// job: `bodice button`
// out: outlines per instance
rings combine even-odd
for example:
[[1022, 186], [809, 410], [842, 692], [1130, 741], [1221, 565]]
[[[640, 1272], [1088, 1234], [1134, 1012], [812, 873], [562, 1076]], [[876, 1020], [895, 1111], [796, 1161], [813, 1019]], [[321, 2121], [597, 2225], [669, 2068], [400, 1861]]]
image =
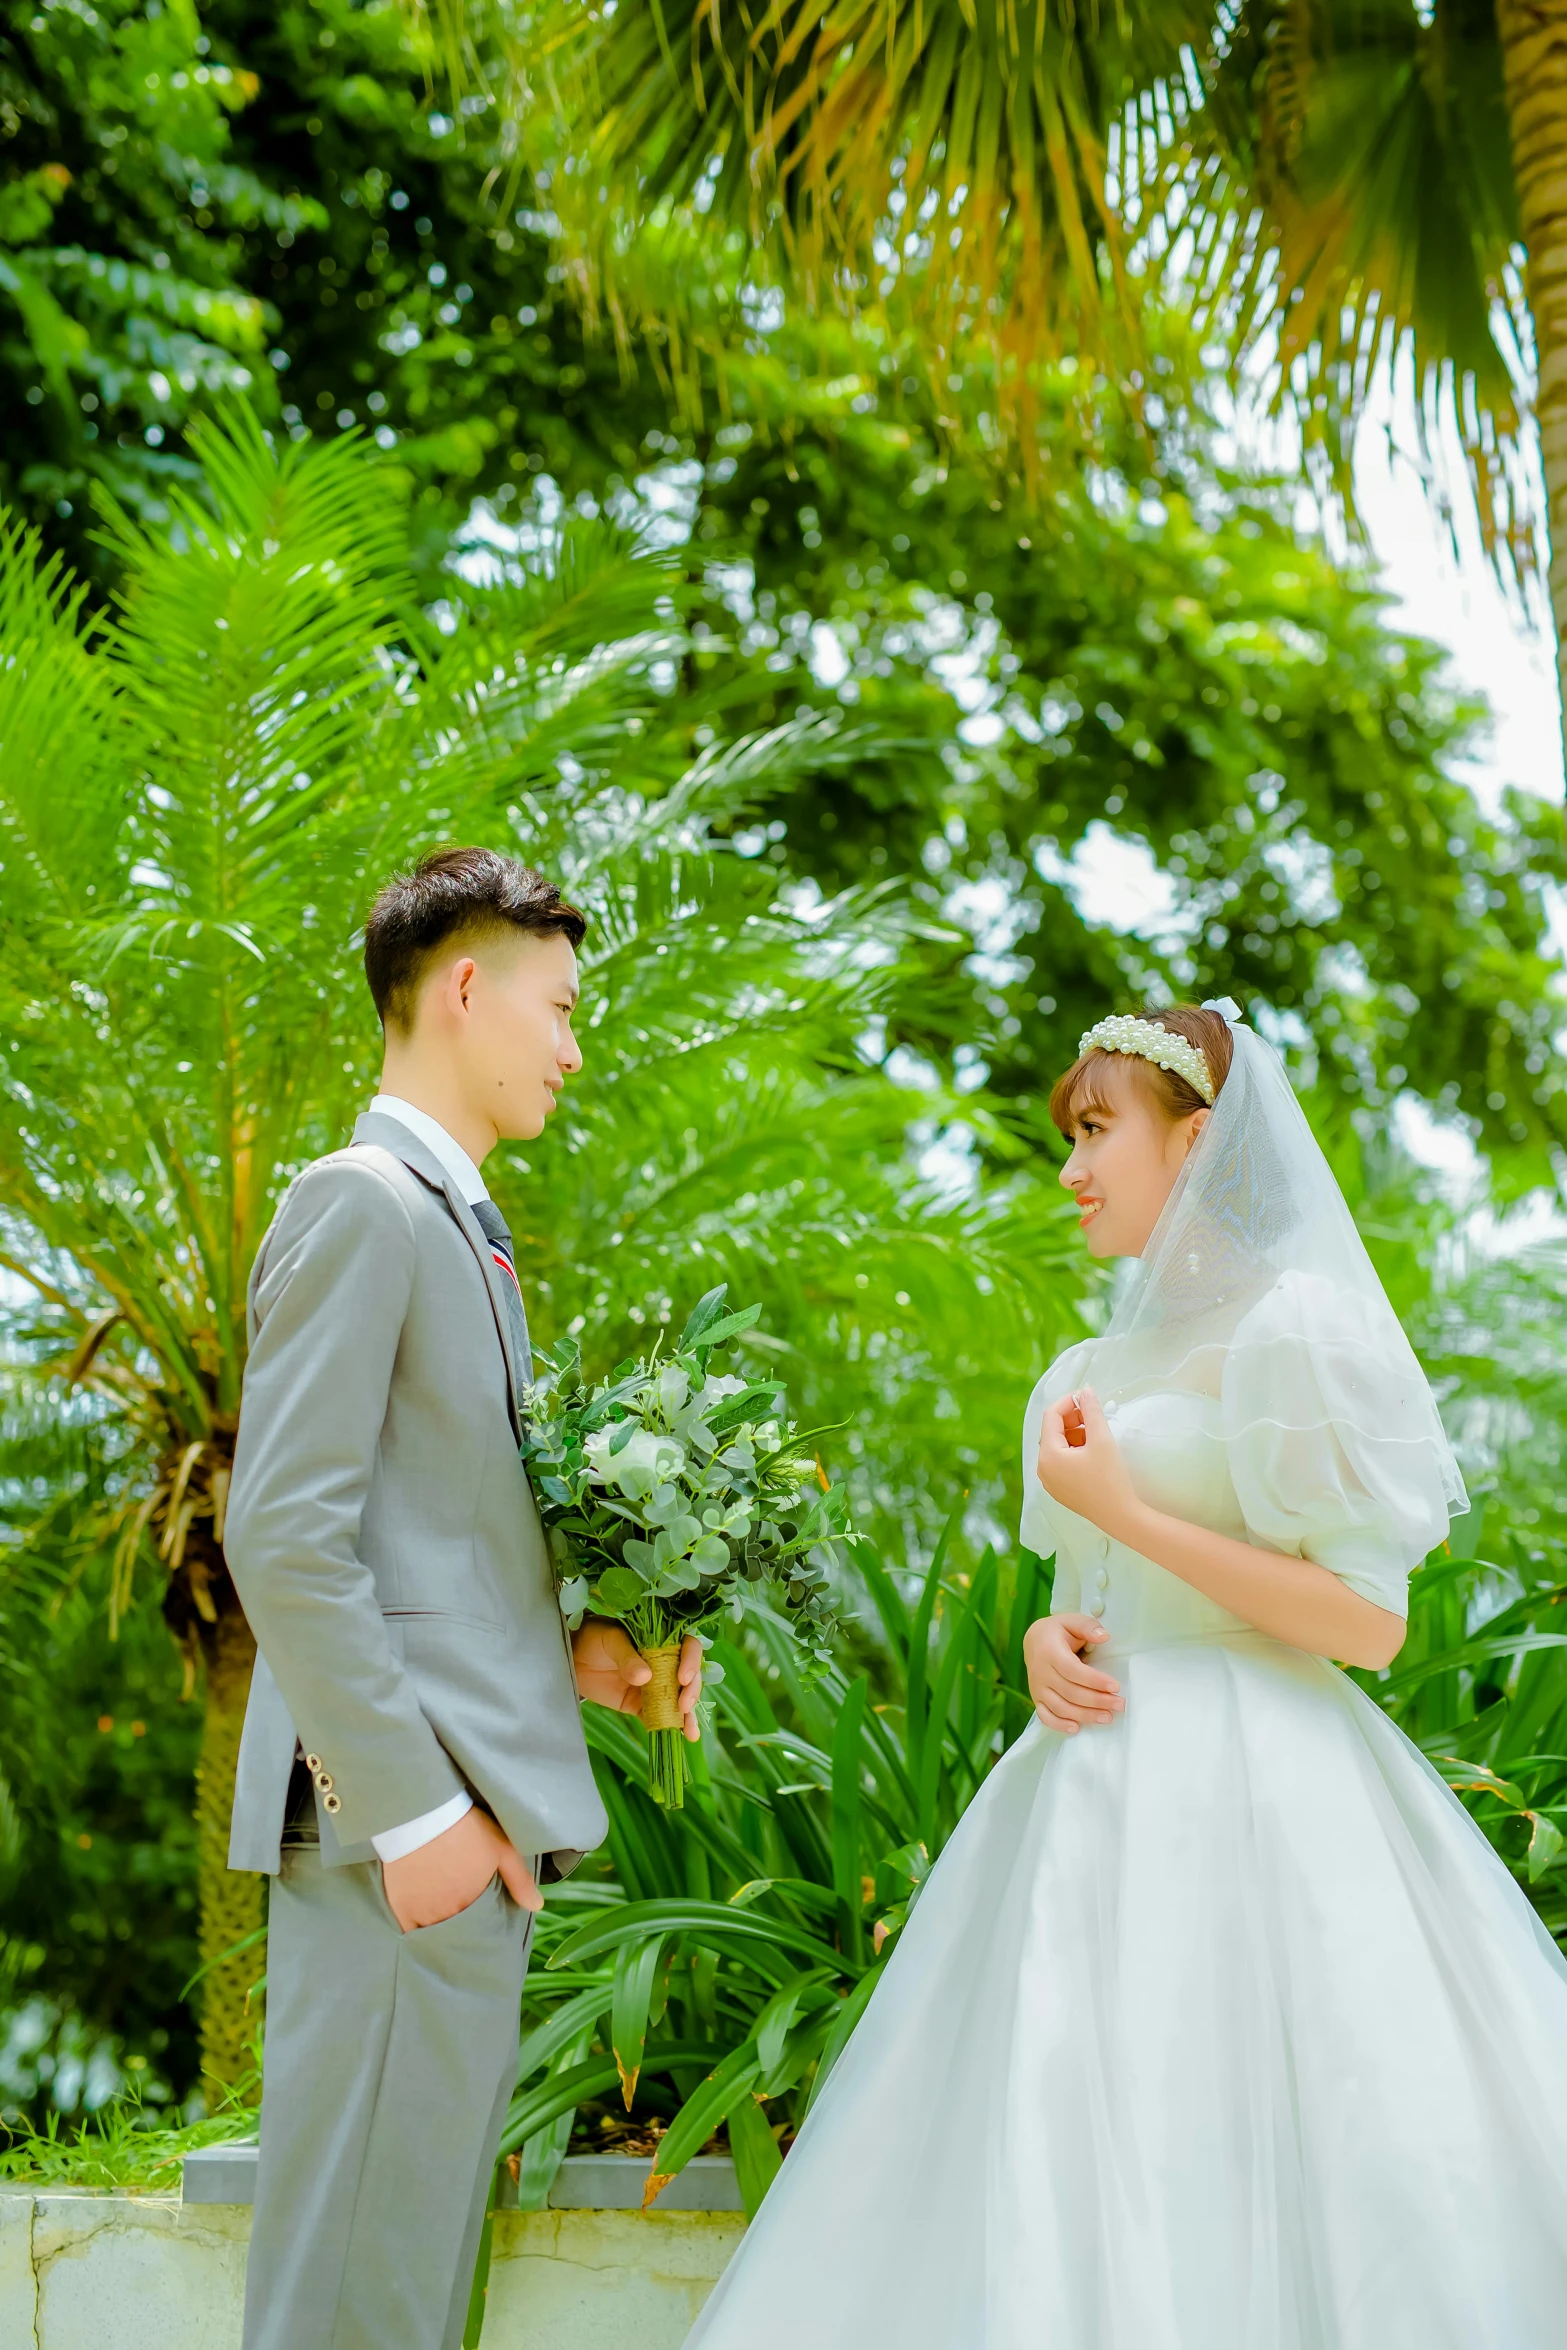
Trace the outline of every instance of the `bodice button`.
[[1094, 1601], [1089, 1610], [1090, 1614], [1096, 1618], [1102, 1617], [1105, 1610], [1105, 1599], [1101, 1596]]
[[1096, 1584], [1099, 1591], [1103, 1592], [1107, 1589], [1109, 1579], [1107, 1569], [1102, 1567], [1097, 1571]]

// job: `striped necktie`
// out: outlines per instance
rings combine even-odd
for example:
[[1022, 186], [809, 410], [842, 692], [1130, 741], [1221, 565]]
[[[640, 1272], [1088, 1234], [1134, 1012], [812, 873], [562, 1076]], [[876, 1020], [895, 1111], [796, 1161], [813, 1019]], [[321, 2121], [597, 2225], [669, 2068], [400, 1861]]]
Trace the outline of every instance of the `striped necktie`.
[[532, 1357], [527, 1322], [516, 1271], [512, 1236], [503, 1216], [490, 1199], [486, 1198], [472, 1204], [472, 1211], [489, 1245], [493, 1259], [503, 1275], [502, 1284], [514, 1357], [522, 1384], [532, 1383]]

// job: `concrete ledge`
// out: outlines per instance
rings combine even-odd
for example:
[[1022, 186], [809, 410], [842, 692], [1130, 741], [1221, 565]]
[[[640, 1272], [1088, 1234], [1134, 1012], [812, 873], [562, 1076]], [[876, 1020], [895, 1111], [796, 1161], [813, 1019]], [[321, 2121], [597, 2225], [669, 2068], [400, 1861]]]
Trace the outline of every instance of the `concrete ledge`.
[[[649, 2164], [646, 2158], [605, 2154], [568, 2157], [561, 2165], [549, 2198], [552, 2210], [640, 2210]], [[187, 2156], [182, 2166], [183, 2201], [188, 2205], [250, 2205], [254, 2200], [258, 2148], [254, 2143], [215, 2146]], [[659, 2195], [658, 2212], [740, 2212], [743, 2208], [732, 2159], [720, 2156], [695, 2157]], [[503, 2188], [502, 2207], [515, 2206], [515, 2190], [508, 2196]]]
[[[184, 2204], [178, 2198], [123, 2196], [0, 2188], [0, 2343], [4, 2350], [239, 2350], [250, 2214], [243, 2205]], [[504, 2212], [497, 2218], [484, 2346], [491, 2350], [678, 2350], [744, 2230], [739, 2214], [665, 2211], [646, 2213], [623, 2210]]]
[[216, 2145], [185, 2156], [181, 2167], [182, 2199], [185, 2205], [251, 2205], [254, 2201], [258, 2148], [255, 2142]]

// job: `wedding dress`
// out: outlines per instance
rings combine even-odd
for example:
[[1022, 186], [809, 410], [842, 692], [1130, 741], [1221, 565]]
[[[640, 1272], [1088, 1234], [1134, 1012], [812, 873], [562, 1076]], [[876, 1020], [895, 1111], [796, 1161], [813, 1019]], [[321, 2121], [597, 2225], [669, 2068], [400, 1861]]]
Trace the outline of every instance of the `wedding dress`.
[[1026, 1421], [1024, 1540], [1057, 1558], [1053, 1609], [1091, 1611], [1112, 1636], [1092, 1657], [1121, 1682], [1125, 1715], [1069, 1737], [1034, 1722], [987, 1778], [932, 1873], [866, 2013], [689, 2340], [691, 2350], [1424, 2350], [1558, 2350], [1567, 2340], [1567, 1965], [1463, 1806], [1387, 1716], [1332, 1664], [1269, 1639], [1046, 1497], [1031, 1469], [1046, 1401], [1091, 1381], [1145, 1499], [1192, 1522], [1330, 1566], [1364, 1594], [1402, 1613], [1404, 1577], [1441, 1539], [1463, 1493], [1429, 1393], [1274, 1056], [1239, 1029], [1236, 1067], [1105, 1336], [1068, 1352], [1039, 1383]]

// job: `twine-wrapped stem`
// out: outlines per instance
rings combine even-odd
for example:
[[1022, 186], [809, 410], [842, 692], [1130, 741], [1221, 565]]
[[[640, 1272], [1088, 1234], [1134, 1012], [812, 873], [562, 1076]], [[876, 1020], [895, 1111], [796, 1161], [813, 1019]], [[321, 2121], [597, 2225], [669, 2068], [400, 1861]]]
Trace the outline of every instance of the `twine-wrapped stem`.
[[643, 1692], [642, 1719], [649, 1732], [683, 1730], [683, 1717], [679, 1703], [679, 1670], [682, 1644], [678, 1643], [643, 1649], [641, 1653], [653, 1675]]
[[682, 1643], [678, 1642], [644, 1647], [640, 1651], [653, 1676], [643, 1689], [642, 1720], [650, 1741], [650, 1792], [655, 1800], [669, 1808], [682, 1808], [688, 1772], [683, 1714], [679, 1702], [680, 1690], [679, 1671]]

